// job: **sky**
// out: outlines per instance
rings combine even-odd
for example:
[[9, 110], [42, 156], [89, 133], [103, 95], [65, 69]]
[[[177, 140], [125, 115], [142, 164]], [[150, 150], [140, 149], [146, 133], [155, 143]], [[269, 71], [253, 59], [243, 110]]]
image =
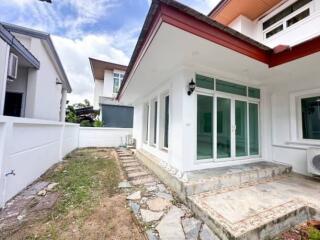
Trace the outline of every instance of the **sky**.
[[[152, 0], [52, 0], [52, 4], [35, 0], [0, 0], [0, 21], [40, 30], [50, 33], [54, 44], [64, 67], [73, 90], [68, 96], [68, 100], [72, 103], [82, 102], [85, 99], [93, 100], [93, 92], [94, 82], [88, 58], [90, 57], [122, 64], [128, 64]], [[181, 2], [207, 15], [220, 0], [178, 0]]]

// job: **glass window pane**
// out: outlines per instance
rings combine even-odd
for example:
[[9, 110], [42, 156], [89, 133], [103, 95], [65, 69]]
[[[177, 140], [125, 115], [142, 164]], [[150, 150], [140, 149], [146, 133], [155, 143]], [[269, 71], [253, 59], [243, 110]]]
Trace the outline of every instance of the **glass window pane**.
[[258, 155], [259, 153], [259, 113], [258, 104], [250, 103], [249, 104], [249, 128], [250, 148], [250, 155]]
[[307, 17], [310, 15], [310, 11], [311, 10], [307, 9], [302, 12], [298, 14], [292, 18], [287, 21], [287, 27], [289, 27], [294, 24]]
[[158, 103], [156, 100], [154, 103], [154, 126], [153, 131], [154, 129], [153, 138], [153, 143], [156, 144], [157, 140], [157, 121], [158, 107]]
[[214, 79], [212, 78], [200, 75], [196, 75], [196, 86], [198, 87], [214, 90]]
[[320, 139], [320, 96], [316, 97], [308, 98], [301, 99], [302, 119], [303, 138], [306, 139]]
[[247, 102], [241, 101], [235, 101], [235, 113], [236, 133], [236, 156], [238, 157], [243, 156], [247, 156], [248, 154], [247, 139]]
[[213, 158], [213, 126], [212, 128], [213, 122], [213, 97], [200, 95], [197, 95], [197, 159], [208, 159]]
[[281, 26], [276, 27], [270, 31], [266, 33], [266, 38], [268, 38], [282, 31], [283, 29], [283, 25], [279, 25]]
[[231, 116], [231, 99], [217, 98], [217, 157], [220, 158], [226, 158], [231, 156], [231, 120], [230, 122]]
[[220, 80], [216, 80], [216, 87], [217, 91], [220, 91], [235, 94], [245, 96], [247, 96], [247, 88], [246, 86], [237, 84], [224, 81]]
[[120, 74], [119, 76], [119, 73], [114, 73], [114, 77], [119, 78]]
[[248, 96], [254, 98], [260, 99], [260, 89], [249, 87], [248, 90]]
[[144, 124], [145, 132], [145, 141], [148, 142], [148, 138], [149, 134], [148, 132], [149, 122], [149, 105], [148, 103], [145, 107], [145, 126]]
[[164, 147], [168, 148], [168, 138], [169, 122], [169, 96], [166, 96], [165, 99], [165, 123], [164, 140]]

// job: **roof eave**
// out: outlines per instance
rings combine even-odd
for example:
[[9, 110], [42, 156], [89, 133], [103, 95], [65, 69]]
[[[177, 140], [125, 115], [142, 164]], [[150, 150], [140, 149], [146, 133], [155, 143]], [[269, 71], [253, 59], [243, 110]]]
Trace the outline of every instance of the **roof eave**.
[[1, 24], [0, 25], [0, 36], [6, 43], [17, 51], [28, 63], [36, 69], [39, 69], [40, 67], [40, 61], [20, 42]]

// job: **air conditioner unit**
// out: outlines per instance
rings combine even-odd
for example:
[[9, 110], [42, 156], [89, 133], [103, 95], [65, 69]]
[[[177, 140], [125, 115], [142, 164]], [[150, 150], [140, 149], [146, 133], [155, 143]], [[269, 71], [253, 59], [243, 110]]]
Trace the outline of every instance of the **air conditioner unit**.
[[311, 148], [307, 150], [307, 154], [308, 168], [308, 172], [314, 175], [319, 175], [320, 177], [320, 148]]
[[18, 58], [15, 54], [11, 53], [10, 54], [9, 58], [8, 71], [8, 75], [9, 79], [15, 79], [17, 78], [18, 62]]

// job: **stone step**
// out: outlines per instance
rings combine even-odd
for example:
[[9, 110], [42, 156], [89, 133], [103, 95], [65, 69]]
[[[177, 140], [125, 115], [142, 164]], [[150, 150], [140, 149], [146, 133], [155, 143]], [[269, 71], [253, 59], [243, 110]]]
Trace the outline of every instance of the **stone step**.
[[130, 181], [132, 184], [136, 186], [137, 185], [141, 185], [147, 183], [153, 182], [156, 180], [153, 177], [149, 175], [150, 176], [147, 176], [135, 179], [135, 180]]
[[142, 171], [144, 169], [140, 166], [136, 166], [138, 167], [126, 167], [125, 170], [127, 173], [130, 173]]
[[126, 163], [139, 162], [135, 159], [126, 160], [128, 159], [124, 160], [120, 160], [122, 164], [123, 163]]
[[136, 167], [140, 166], [139, 162], [134, 162], [130, 163], [124, 163], [122, 164], [124, 168], [129, 167]]
[[137, 172], [127, 173], [127, 175], [129, 180], [133, 180], [143, 177], [150, 175], [149, 173], [144, 171], [139, 171], [141, 172]]
[[291, 172], [291, 167], [289, 166], [271, 163], [272, 162], [261, 162], [257, 163], [254, 163], [210, 169], [188, 172], [187, 173], [188, 182], [184, 184], [185, 193], [189, 196], [195, 194], [207, 192], [218, 191], [225, 189], [238, 187], [251, 185], [256, 183], [269, 181], [282, 176], [285, 176]]

